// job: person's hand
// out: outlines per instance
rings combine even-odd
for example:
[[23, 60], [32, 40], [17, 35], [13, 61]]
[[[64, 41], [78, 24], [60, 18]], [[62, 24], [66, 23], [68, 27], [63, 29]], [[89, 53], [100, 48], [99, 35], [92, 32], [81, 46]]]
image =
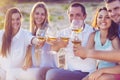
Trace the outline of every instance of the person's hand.
[[56, 51], [58, 52], [61, 48], [65, 48], [68, 44], [69, 40], [67, 41], [65, 41], [61, 39], [57, 39], [51, 46], [51, 50]]
[[78, 56], [84, 59], [85, 57], [86, 59], [87, 55], [88, 50], [86, 48], [82, 47], [79, 45], [74, 45], [73, 47], [74, 55], [77, 56]]
[[26, 70], [30, 67], [24, 66], [22, 66], [23, 71], [24, 70]]
[[94, 72], [89, 75], [89, 80], [98, 80], [99, 77], [103, 74], [102, 70], [98, 70]]
[[38, 47], [40, 48], [43, 47], [44, 44], [46, 40], [44, 39], [39, 39], [38, 37], [34, 37], [32, 40], [32, 44], [34, 44]]

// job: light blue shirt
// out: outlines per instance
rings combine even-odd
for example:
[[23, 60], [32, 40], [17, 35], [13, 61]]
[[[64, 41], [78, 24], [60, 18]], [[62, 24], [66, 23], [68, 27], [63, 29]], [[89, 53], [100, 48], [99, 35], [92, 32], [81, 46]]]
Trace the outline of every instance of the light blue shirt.
[[[113, 49], [111, 40], [107, 39], [104, 45], [101, 44], [100, 35], [100, 31], [97, 31], [95, 35], [94, 42], [95, 40], [95, 50], [100, 50], [105, 51], [112, 50]], [[99, 59], [98, 69], [107, 67], [111, 67], [116, 65], [116, 63], [106, 61], [100, 60]]]

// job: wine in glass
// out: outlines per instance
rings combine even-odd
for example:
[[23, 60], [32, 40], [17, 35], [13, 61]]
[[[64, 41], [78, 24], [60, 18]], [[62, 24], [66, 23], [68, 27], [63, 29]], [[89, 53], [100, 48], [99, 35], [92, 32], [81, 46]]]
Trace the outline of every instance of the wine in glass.
[[73, 44], [75, 45], [79, 45], [77, 44], [81, 45], [82, 40], [82, 36], [81, 38], [82, 34], [80, 37], [77, 33], [76, 35], [76, 32], [73, 32], [71, 36], [72, 40], [71, 38]]
[[40, 65], [40, 60], [42, 52], [42, 49], [41, 49], [44, 44], [45, 40], [45, 32], [47, 32], [43, 29], [38, 29], [36, 33], [36, 36], [40, 42], [41, 43], [35, 46], [35, 50], [34, 59], [35, 57], [34, 63], [36, 66], [37, 67], [41, 66]]
[[83, 20], [72, 20], [71, 25], [72, 31], [77, 32], [75, 33], [79, 33], [82, 32], [83, 28], [83, 22], [84, 24]]
[[36, 33], [37, 38], [41, 41], [45, 41], [45, 30], [43, 29], [38, 29]]
[[49, 27], [46, 33], [47, 41], [48, 44], [53, 45], [57, 40], [57, 30], [55, 28]]

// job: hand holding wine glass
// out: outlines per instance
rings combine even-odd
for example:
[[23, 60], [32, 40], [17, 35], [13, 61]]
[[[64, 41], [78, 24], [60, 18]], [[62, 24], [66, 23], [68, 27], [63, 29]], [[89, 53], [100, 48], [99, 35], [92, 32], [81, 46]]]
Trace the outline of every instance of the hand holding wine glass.
[[[73, 32], [72, 35], [72, 43], [75, 45], [79, 44], [80, 46], [81, 44], [82, 40], [82, 36], [81, 38], [82, 35], [81, 32], [82, 32], [84, 27], [83, 24], [84, 26], [84, 21], [82, 20], [72, 20], [71, 27]], [[79, 34], [80, 34], [80, 35], [79, 36]]]
[[42, 48], [45, 42], [45, 32], [47, 32], [43, 29], [38, 29], [36, 33], [36, 37], [38, 38], [38, 42], [39, 42], [35, 47], [35, 55], [34, 53], [35, 60], [35, 64], [38, 68], [40, 64], [41, 52], [42, 54]]
[[81, 37], [74, 32], [73, 32], [71, 36], [72, 43], [75, 45], [81, 45], [82, 39]]
[[45, 30], [43, 29], [38, 29], [36, 33], [36, 37], [37, 36], [39, 40], [44, 41], [45, 39]]

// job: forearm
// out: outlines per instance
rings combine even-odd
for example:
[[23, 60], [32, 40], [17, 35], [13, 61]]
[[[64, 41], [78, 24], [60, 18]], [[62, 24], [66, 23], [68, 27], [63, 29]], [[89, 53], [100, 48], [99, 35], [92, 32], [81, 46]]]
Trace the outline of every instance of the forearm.
[[97, 59], [109, 61], [114, 62], [120, 62], [120, 50], [108, 51], [101, 51], [89, 50], [87, 56], [87, 57]]
[[101, 69], [102, 73], [113, 74], [120, 74], [120, 65], [117, 66], [106, 68]]

